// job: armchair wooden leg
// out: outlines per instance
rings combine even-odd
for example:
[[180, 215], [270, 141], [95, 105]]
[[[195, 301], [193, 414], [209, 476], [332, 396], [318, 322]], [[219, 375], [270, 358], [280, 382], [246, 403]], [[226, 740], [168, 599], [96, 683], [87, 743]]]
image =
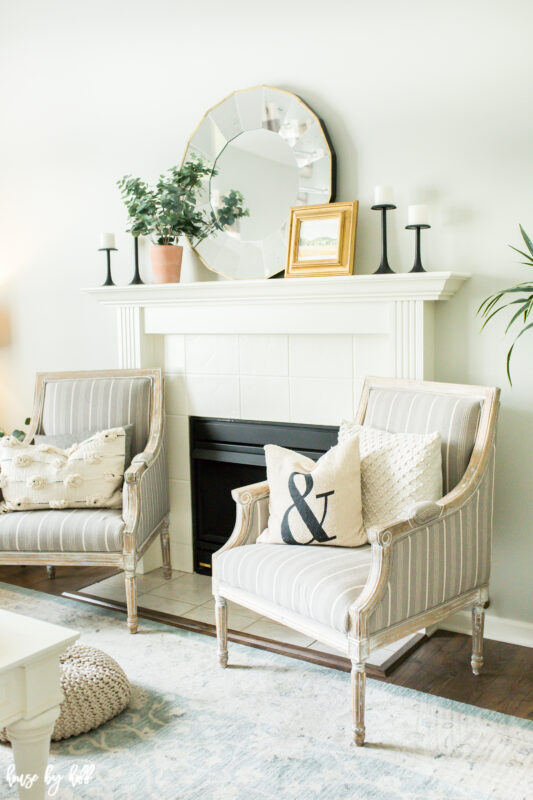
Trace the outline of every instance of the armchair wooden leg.
[[54, 579], [56, 575], [56, 571], [55, 566], [47, 566], [47, 570], [48, 578], [50, 579]]
[[126, 593], [127, 615], [127, 623], [130, 634], [135, 634], [138, 629], [137, 602], [137, 587], [136, 566], [135, 561], [132, 567], [128, 565], [125, 569], [125, 585]]
[[472, 610], [472, 649], [471, 666], [474, 675], [478, 676], [483, 665], [483, 638], [485, 611], [483, 605], [475, 605]]
[[366, 682], [365, 663], [352, 660], [351, 678], [352, 694], [352, 706], [353, 722], [352, 726], [355, 744], [358, 746], [363, 746], [365, 738], [365, 694]]
[[164, 578], [168, 580], [172, 578], [172, 574], [170, 553], [169, 532], [169, 521], [168, 516], [161, 528], [160, 536], [162, 555], [164, 574]]
[[228, 661], [227, 638], [227, 604], [226, 599], [220, 596], [216, 596], [215, 601], [216, 630], [217, 634], [217, 652], [219, 664], [222, 668], [226, 668]]

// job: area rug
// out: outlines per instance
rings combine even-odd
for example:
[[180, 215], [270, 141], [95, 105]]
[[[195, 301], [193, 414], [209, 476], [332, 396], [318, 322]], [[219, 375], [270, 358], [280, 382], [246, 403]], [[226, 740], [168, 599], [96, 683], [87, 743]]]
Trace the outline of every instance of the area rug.
[[[129, 635], [122, 614], [0, 583], [0, 607], [80, 630], [82, 642], [103, 649], [121, 664], [134, 686], [133, 703], [124, 713], [94, 732], [51, 746], [49, 795], [64, 800], [152, 800], [386, 800], [523, 800], [533, 797], [533, 723], [372, 680], [367, 683], [367, 746], [356, 749], [351, 743], [349, 677], [344, 673], [264, 651], [230, 643], [230, 667], [223, 671], [217, 665], [215, 639], [142, 619], [138, 635]], [[16, 786], [9, 787], [6, 775], [13, 758], [9, 746], [0, 747], [0, 797], [16, 798]]]

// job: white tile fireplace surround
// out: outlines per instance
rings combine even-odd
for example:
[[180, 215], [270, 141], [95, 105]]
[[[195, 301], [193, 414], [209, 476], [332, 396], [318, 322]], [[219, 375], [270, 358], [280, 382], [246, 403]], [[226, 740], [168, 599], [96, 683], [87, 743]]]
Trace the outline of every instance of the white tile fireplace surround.
[[[433, 376], [433, 303], [450, 299], [468, 275], [437, 272], [416, 274], [366, 275], [343, 277], [111, 287], [88, 289], [99, 302], [115, 307], [118, 326], [119, 366], [125, 368], [160, 366], [164, 368], [172, 511], [170, 533], [173, 568], [192, 572], [192, 543], [188, 427], [188, 415], [336, 425], [354, 416], [364, 376], [378, 375], [430, 380]], [[145, 556], [142, 568], [146, 572], [161, 563], [157, 542]]]

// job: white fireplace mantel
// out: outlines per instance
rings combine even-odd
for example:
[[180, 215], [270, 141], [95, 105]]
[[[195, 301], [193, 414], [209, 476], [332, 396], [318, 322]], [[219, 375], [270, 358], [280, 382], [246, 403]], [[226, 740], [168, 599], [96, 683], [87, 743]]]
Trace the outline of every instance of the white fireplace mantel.
[[115, 307], [117, 313], [120, 367], [131, 368], [156, 365], [150, 335], [194, 334], [280, 334], [284, 335], [371, 334], [389, 336], [392, 355], [391, 372], [397, 377], [422, 379], [432, 377], [433, 343], [433, 302], [450, 299], [468, 278], [467, 274], [444, 272], [428, 272], [385, 275], [358, 275], [345, 277], [203, 282], [157, 285], [86, 288], [100, 303]]
[[383, 300], [387, 299], [436, 301], [450, 299], [470, 276], [463, 273], [437, 272], [419, 273], [397, 273], [389, 275], [360, 275], [310, 278], [228, 281], [211, 281], [169, 284], [151, 284], [88, 288], [83, 291], [93, 294], [104, 304], [136, 306], [206, 304], [225, 302], [266, 305], [278, 302], [305, 303], [310, 302], [349, 302], [365, 300]]
[[[433, 378], [434, 303], [450, 300], [469, 276], [445, 271], [416, 274], [362, 275], [344, 277], [241, 281], [224, 281], [85, 289], [101, 303], [115, 308], [118, 330], [118, 363], [121, 368], [163, 367], [165, 374], [165, 400], [168, 439], [171, 507], [170, 540], [173, 567], [191, 572], [193, 563], [188, 432], [190, 415], [332, 425], [354, 417], [365, 375], [381, 375], [420, 380]], [[160, 565], [158, 548], [154, 547], [144, 556], [142, 570]]]

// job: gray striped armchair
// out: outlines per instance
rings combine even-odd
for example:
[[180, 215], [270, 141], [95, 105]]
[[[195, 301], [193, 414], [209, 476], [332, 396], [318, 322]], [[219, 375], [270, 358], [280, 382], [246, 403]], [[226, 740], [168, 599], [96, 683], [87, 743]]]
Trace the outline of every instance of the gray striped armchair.
[[392, 519], [385, 527], [368, 530], [369, 545], [353, 548], [295, 547], [254, 543], [267, 522], [269, 491], [267, 482], [236, 489], [233, 494], [237, 507], [237, 520], [232, 536], [214, 557], [213, 574], [219, 661], [224, 668], [227, 664], [227, 600], [238, 603], [305, 634], [348, 655], [352, 663], [351, 679], [354, 741], [359, 746], [364, 744], [365, 662], [373, 650], [438, 622], [465, 606], [473, 606], [473, 641], [471, 667], [476, 676], [483, 665], [482, 648], [484, 609], [488, 596], [491, 555], [495, 436], [500, 389], [437, 383], [375, 378], [366, 379], [355, 422], [392, 432], [423, 433], [437, 431], [441, 433], [444, 497], [436, 502], [420, 502], [401, 519]]
[[137, 611], [136, 564], [156, 535], [160, 533], [165, 576], [171, 578], [170, 553], [168, 531], [169, 500], [161, 369], [129, 370], [41, 374], [37, 376], [33, 414], [26, 441], [31, 442], [36, 434], [73, 434], [132, 424], [132, 462], [124, 474], [123, 509], [77, 509], [10, 512], [0, 516], [0, 564], [42, 564], [48, 566], [50, 578], [54, 576], [54, 565], [116, 565], [124, 570], [127, 602], [127, 620], [129, 631], [135, 634], [138, 624]]

